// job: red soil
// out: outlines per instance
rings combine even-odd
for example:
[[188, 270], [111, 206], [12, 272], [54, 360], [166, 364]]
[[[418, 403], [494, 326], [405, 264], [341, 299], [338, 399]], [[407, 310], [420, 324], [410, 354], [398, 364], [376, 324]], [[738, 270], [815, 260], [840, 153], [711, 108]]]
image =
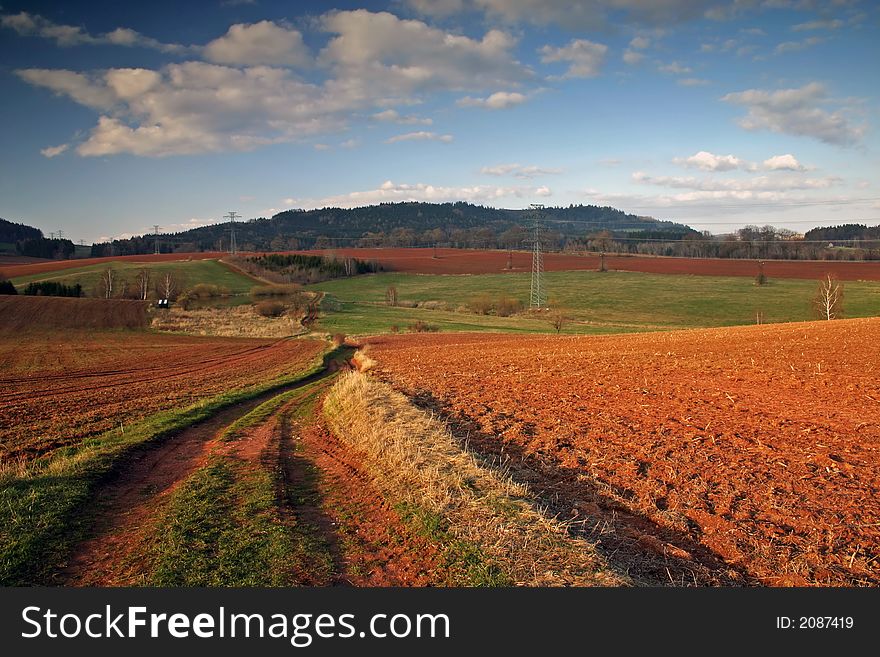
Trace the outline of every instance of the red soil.
[[[431, 274], [475, 274], [531, 271], [531, 252], [512, 251], [512, 268], [507, 270], [508, 252], [503, 250], [437, 249], [425, 248], [344, 248], [329, 250], [281, 252], [288, 253], [335, 255], [376, 261], [389, 271]], [[756, 260], [630, 256], [607, 255], [606, 266], [609, 270], [664, 274], [677, 274], [754, 277], [757, 273]], [[880, 280], [880, 262], [801, 261], [765, 260], [765, 273], [768, 277], [817, 279], [830, 272], [844, 280]], [[193, 259], [218, 259], [227, 255], [221, 251], [169, 254], [124, 256], [42, 262], [37, 264], [0, 266], [0, 278], [10, 278], [114, 261], [151, 262]], [[599, 256], [555, 253], [544, 253], [545, 271], [596, 270], [599, 266]], [[242, 256], [263, 254], [259, 252]]]
[[132, 300], [52, 297], [32, 296], [0, 296], [0, 333], [24, 333], [41, 330], [132, 328], [145, 328], [148, 324], [147, 311], [147, 302]]
[[434, 403], [456, 422], [472, 428], [468, 444], [489, 454], [504, 454], [538, 490], [546, 490], [582, 517], [602, 517], [602, 507], [621, 506], [659, 528], [655, 533], [636, 526], [643, 549], [670, 552], [667, 537], [678, 536], [679, 556], [689, 558], [689, 543], [709, 552], [748, 578], [770, 585], [880, 585], [880, 349], [877, 345], [880, 318], [615, 336], [579, 337], [516, 337], [454, 334], [380, 337], [371, 340], [371, 355], [379, 362], [378, 373], [408, 393]]
[[287, 458], [281, 458], [285, 468], [293, 480], [302, 474], [303, 466], [314, 468], [320, 473], [316, 481], [321, 505], [317, 508], [309, 508], [307, 502], [289, 510], [297, 517], [306, 518], [309, 524], [323, 529], [336, 554], [336, 576], [330, 582], [310, 582], [307, 575], [305, 584], [341, 584], [357, 586], [429, 586], [443, 583], [442, 559], [436, 547], [424, 538], [416, 535], [403, 522], [397, 513], [375, 488], [369, 477], [364, 474], [360, 457], [340, 443], [320, 421], [294, 425], [298, 447], [295, 453], [287, 452]]
[[[443, 274], [473, 274], [519, 272], [530, 272], [532, 256], [530, 252], [512, 251], [512, 269], [507, 269], [508, 251], [494, 250], [437, 249], [437, 258], [433, 257], [435, 249], [417, 248], [376, 248], [372, 249], [343, 249], [316, 251], [302, 251], [297, 253], [328, 254], [376, 261], [387, 270], [406, 273]], [[609, 270], [665, 274], [682, 274], [720, 276], [741, 276], [754, 277], [759, 271], [755, 260], [627, 256], [607, 255], [606, 266]], [[880, 280], [880, 262], [797, 261], [765, 260], [765, 274], [770, 278], [794, 278], [817, 279], [830, 272], [844, 280]], [[599, 256], [553, 253], [544, 253], [544, 271], [595, 270], [599, 269]]]
[[321, 341], [212, 338], [128, 332], [66, 332], [0, 337], [0, 458], [35, 457], [111, 429], [117, 429], [149, 414], [186, 405], [227, 391], [252, 387], [278, 377], [304, 371], [327, 346]]
[[[135, 255], [48, 261], [44, 260], [31, 264], [17, 264], [0, 267], [0, 278], [11, 278], [87, 266], [97, 264], [113, 262], [163, 262], [189, 260], [218, 259], [228, 254], [221, 252], [195, 252], [193, 253], [151, 254]], [[5, 264], [0, 262], [0, 266]]]

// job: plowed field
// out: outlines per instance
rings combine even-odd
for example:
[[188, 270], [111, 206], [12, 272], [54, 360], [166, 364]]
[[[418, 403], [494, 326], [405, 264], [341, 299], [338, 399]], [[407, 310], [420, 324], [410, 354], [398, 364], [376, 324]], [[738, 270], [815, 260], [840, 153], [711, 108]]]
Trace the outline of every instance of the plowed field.
[[57, 334], [35, 334], [30, 337], [0, 336], [0, 458], [34, 457], [111, 429], [123, 430], [127, 423], [156, 412], [181, 406], [230, 390], [247, 388], [281, 376], [304, 371], [327, 345], [318, 341], [205, 338], [121, 332], [62, 332]]
[[[298, 252], [352, 257], [376, 261], [389, 271], [430, 274], [477, 274], [530, 271], [532, 254], [524, 251], [513, 251], [508, 269], [508, 252], [496, 250], [440, 249], [435, 250], [426, 248], [376, 248], [372, 249], [340, 249], [329, 251]], [[608, 270], [664, 274], [753, 277], [759, 272], [756, 260], [630, 256], [608, 255], [605, 260]], [[770, 278], [818, 279], [829, 272], [844, 280], [880, 280], [880, 262], [811, 261], [765, 260], [765, 273]], [[544, 271], [598, 270], [600, 263], [599, 256], [560, 253], [544, 253]]]
[[[597, 523], [623, 510], [631, 527], [616, 527], [634, 538], [636, 548], [660, 552], [697, 572], [712, 560], [725, 564], [741, 581], [777, 585], [880, 585], [880, 342], [880, 319], [857, 319], [620, 336], [527, 338], [474, 335], [392, 336], [371, 340], [378, 374], [470, 431], [469, 444], [485, 454], [510, 456], [512, 471], [549, 497], [552, 506]], [[614, 536], [600, 536], [600, 542], [613, 542]]]

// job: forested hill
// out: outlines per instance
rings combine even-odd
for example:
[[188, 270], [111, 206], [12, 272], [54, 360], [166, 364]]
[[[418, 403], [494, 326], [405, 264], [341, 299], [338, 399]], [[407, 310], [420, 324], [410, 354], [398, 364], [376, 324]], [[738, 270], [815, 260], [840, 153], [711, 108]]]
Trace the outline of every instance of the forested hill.
[[39, 239], [43, 237], [42, 232], [38, 229], [24, 224], [16, 223], [0, 218], [0, 243], [4, 243], [13, 244], [19, 241], [31, 239]]
[[0, 218], [0, 253], [7, 255], [11, 254], [42, 258], [57, 259], [65, 259], [71, 257], [75, 252], [75, 247], [72, 241], [65, 239], [46, 239], [41, 230], [21, 223], [15, 223]]
[[817, 227], [806, 232], [804, 236], [805, 240], [853, 241], [854, 240], [880, 240], [880, 225], [874, 227], [870, 227], [862, 224], [846, 224], [832, 227]]
[[[468, 248], [521, 248], [530, 235], [532, 218], [530, 210], [507, 210], [462, 203], [427, 203], [406, 202], [382, 204], [351, 209], [331, 208], [312, 210], [291, 210], [279, 213], [268, 219], [262, 218], [236, 223], [235, 231], [238, 248], [242, 250], [284, 250], [352, 246], [430, 246], [437, 245]], [[629, 214], [613, 208], [579, 205], [544, 209], [542, 214], [548, 246], [562, 246], [567, 240], [607, 230], [614, 234], [647, 233], [679, 238], [697, 233], [687, 226]], [[167, 251], [228, 250], [230, 235], [229, 223], [219, 223], [171, 235], [160, 236], [160, 250]], [[155, 248], [154, 235], [144, 236], [95, 246], [94, 255], [118, 255], [149, 252]]]

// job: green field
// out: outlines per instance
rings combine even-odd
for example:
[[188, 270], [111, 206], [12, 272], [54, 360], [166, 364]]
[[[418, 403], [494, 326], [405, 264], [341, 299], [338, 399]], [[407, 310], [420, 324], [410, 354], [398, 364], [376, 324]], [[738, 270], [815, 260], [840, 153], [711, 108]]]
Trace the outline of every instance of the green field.
[[[816, 320], [811, 304], [818, 282], [798, 279], [771, 279], [768, 284], [758, 287], [751, 278], [645, 274], [641, 273], [580, 271], [545, 273], [544, 282], [550, 301], [566, 309], [572, 320], [563, 329], [563, 333], [597, 333], [724, 326], [756, 323], [756, 313], [762, 312], [764, 323]], [[306, 287], [328, 294], [317, 329], [354, 335], [385, 333], [395, 324], [404, 332], [410, 323], [420, 319], [445, 331], [489, 331], [546, 332], [554, 330], [546, 319], [520, 315], [507, 318], [456, 311], [479, 295], [488, 293], [493, 299], [503, 294], [528, 303], [530, 274], [430, 275], [384, 273], [324, 282]], [[880, 282], [845, 282], [844, 310], [845, 317], [880, 316]], [[396, 286], [401, 303], [437, 301], [448, 303], [453, 310], [429, 310], [420, 308], [390, 307], [384, 304], [386, 290], [391, 285]]]
[[[115, 261], [109, 263], [110, 268], [127, 281], [134, 281], [139, 269], [148, 268], [155, 280], [170, 270], [181, 282], [181, 289], [186, 289], [200, 283], [216, 285], [227, 288], [232, 295], [246, 295], [258, 282], [238, 272], [215, 260], [194, 260], [146, 263]], [[99, 282], [101, 274], [109, 265], [106, 263], [18, 277], [11, 279], [15, 286], [21, 289], [30, 282], [55, 281], [70, 285], [78, 283], [82, 285], [85, 294], [91, 297]]]

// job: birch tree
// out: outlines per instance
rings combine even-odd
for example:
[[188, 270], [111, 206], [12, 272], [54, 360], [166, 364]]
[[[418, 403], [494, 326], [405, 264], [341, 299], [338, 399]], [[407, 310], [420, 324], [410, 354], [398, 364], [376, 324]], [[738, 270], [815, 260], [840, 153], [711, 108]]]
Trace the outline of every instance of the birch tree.
[[813, 302], [816, 310], [820, 317], [827, 320], [831, 320], [841, 317], [843, 313], [843, 285], [834, 275], [829, 273], [824, 278], [820, 280], [817, 289], [816, 295]]

